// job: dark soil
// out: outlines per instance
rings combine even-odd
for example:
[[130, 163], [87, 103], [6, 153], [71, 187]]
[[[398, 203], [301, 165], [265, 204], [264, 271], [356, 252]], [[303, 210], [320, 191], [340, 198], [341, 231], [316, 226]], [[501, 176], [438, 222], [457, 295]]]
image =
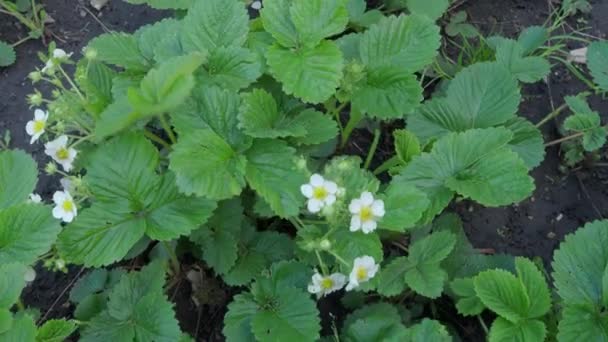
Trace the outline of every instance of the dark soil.
[[[533, 173], [537, 188], [533, 197], [516, 206], [497, 208], [485, 208], [465, 200], [452, 206], [463, 218], [467, 233], [475, 246], [530, 257], [540, 256], [548, 267], [554, 251], [566, 235], [585, 223], [608, 215], [608, 169], [599, 167], [589, 168], [584, 166], [564, 173], [559, 171], [561, 159], [559, 147], [547, 148], [545, 161]], [[41, 144], [29, 145], [24, 127], [34, 114], [25, 101], [25, 96], [34, 90], [25, 76], [36, 67], [43, 67], [36, 54], [47, 49], [40, 41], [31, 41], [19, 46], [17, 64], [0, 70], [0, 135], [7, 129], [12, 133], [12, 148], [21, 148], [33, 154], [42, 166], [46, 161]], [[467, 10], [472, 22], [484, 32], [493, 32], [515, 37], [526, 26], [543, 24], [549, 15], [549, 0], [468, 0], [456, 10]], [[101, 25], [84, 10], [86, 0], [48, 0], [44, 2], [47, 12], [57, 21], [48, 27], [52, 35], [48, 40], [55, 40], [60, 48], [79, 54], [83, 46], [93, 37], [103, 32]], [[521, 114], [536, 123], [561, 103], [565, 95], [575, 94], [585, 89], [583, 84], [574, 78], [563, 67], [556, 67], [547, 83], [540, 83], [523, 88], [524, 100], [520, 107]], [[46, 272], [39, 267], [37, 280], [24, 291], [25, 304], [39, 309], [46, 318], [69, 316], [72, 310], [63, 292], [78, 275], [80, 268], [72, 268], [68, 274]], [[191, 300], [190, 284], [182, 281], [170, 294], [176, 303], [178, 318], [183, 329], [205, 341], [221, 340], [222, 323], [225, 307], [203, 307], [200, 313]], [[109, 29], [130, 32], [144, 24], [157, 20], [165, 14], [143, 6], [134, 6], [118, 0], [111, 0], [100, 12], [88, 7]], [[592, 27], [587, 33], [604, 39], [608, 29], [608, 1], [592, 0], [593, 13], [570, 20], [573, 27], [581, 26]], [[0, 14], [0, 39], [13, 42], [26, 35], [23, 28]], [[351, 147], [354, 153], [366, 154], [371, 140], [368, 132], [360, 131], [354, 135], [355, 140]], [[44, 198], [49, 198], [58, 187], [56, 180], [42, 175], [37, 190]], [[463, 322], [459, 329], [465, 341], [478, 340], [479, 330]], [[602, 116], [604, 123], [608, 112], [608, 101], [593, 97], [591, 104]], [[543, 127], [545, 140], [550, 141], [559, 137], [556, 122], [550, 122]], [[379, 147], [379, 157], [391, 151], [390, 139], [384, 137]], [[230, 296], [232, 291], [228, 289], [224, 295]]]

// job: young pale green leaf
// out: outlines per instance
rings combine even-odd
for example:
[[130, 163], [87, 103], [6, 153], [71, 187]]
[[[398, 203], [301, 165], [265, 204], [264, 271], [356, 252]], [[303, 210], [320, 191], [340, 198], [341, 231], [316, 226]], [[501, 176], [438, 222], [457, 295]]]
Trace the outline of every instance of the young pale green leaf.
[[140, 5], [138, 4], [146, 4], [151, 7], [157, 9], [186, 9], [190, 7], [194, 0], [126, 0], [128, 3]]
[[42, 326], [38, 329], [36, 337], [36, 342], [64, 342], [77, 328], [75, 321], [69, 320], [54, 319], [45, 322]]
[[11, 308], [18, 300], [25, 285], [24, 277], [26, 270], [26, 266], [15, 262], [3, 261], [0, 265], [0, 272], [3, 276], [0, 280], [0, 308]]
[[395, 150], [396, 155], [403, 164], [409, 163], [412, 159], [414, 157], [421, 154], [421, 145], [418, 137], [414, 134], [407, 130], [402, 129], [400, 130], [395, 130], [393, 133], [394, 140]]
[[437, 20], [438, 18], [442, 17], [447, 10], [449, 6], [449, 0], [406, 0], [407, 8], [411, 13], [420, 15], [425, 16], [433, 20]]
[[[169, 37], [175, 39], [182, 26], [182, 22], [172, 18], [167, 18], [150, 25], [146, 25], [137, 30], [134, 34], [137, 39], [139, 49], [147, 60], [155, 60], [155, 51], [160, 42]], [[163, 60], [158, 62], [164, 62]]]
[[496, 48], [496, 57], [497, 61], [511, 71], [511, 72], [519, 81], [526, 83], [533, 83], [541, 80], [549, 74], [551, 67], [550, 63], [545, 59], [537, 56], [527, 57], [524, 56], [524, 47], [519, 44], [519, 42], [511, 39], [500, 39], [497, 47]]
[[200, 78], [201, 83], [208, 85], [215, 85], [236, 91], [247, 87], [256, 80], [261, 74], [261, 66], [257, 55], [250, 50], [242, 47], [232, 46], [227, 47], [219, 47], [212, 52], [209, 56], [208, 63], [203, 67], [204, 71]]
[[477, 296], [475, 291], [473, 278], [456, 278], [450, 284], [450, 288], [457, 297], [456, 306], [459, 314], [466, 316], [472, 316], [479, 315], [485, 308], [485, 306]]
[[379, 223], [379, 228], [402, 232], [406, 231], [410, 228], [415, 226], [427, 209], [430, 203], [425, 194], [412, 185], [403, 183], [391, 183], [385, 191], [385, 195], [383, 198], [385, 206], [385, 215]]
[[228, 306], [228, 310], [224, 319], [224, 327], [222, 331], [228, 342], [255, 342], [255, 338], [253, 335], [251, 328], [251, 320], [258, 311], [258, 306], [250, 292], [236, 295], [233, 300]]
[[130, 88], [128, 92], [129, 103], [133, 106], [134, 110], [143, 117], [153, 115], [162, 114], [181, 105], [190, 94], [195, 84], [193, 73], [205, 60], [205, 55], [197, 53], [194, 53], [184, 56], [175, 57], [163, 63], [158, 67], [148, 72], [141, 82], [139, 88]]
[[538, 320], [527, 320], [515, 323], [509, 321], [499, 316], [493, 323], [490, 329], [489, 336], [489, 342], [517, 342], [540, 341], [545, 341], [547, 330], [544, 323]]
[[0, 41], [0, 67], [6, 67], [12, 65], [16, 60], [16, 53], [13, 47], [9, 44], [3, 41]]
[[411, 73], [417, 71], [431, 63], [437, 54], [440, 43], [439, 29], [430, 19], [416, 15], [406, 16], [402, 15], [383, 18], [379, 23], [370, 27], [363, 35], [360, 42], [360, 54], [362, 62], [371, 67], [393, 65]]
[[295, 25], [291, 19], [290, 7], [293, 2], [290, 0], [265, 0], [263, 8], [260, 12], [264, 28], [268, 32], [277, 40], [279, 44], [287, 48], [291, 48], [296, 47], [298, 40], [298, 34]]
[[322, 41], [317, 47], [303, 47], [294, 50], [282, 48], [276, 44], [270, 47], [266, 55], [270, 73], [282, 83], [284, 92], [289, 95], [293, 95], [309, 103], [320, 103], [325, 101], [334, 93], [342, 78], [343, 56], [336, 44], [330, 41]]
[[36, 342], [36, 325], [33, 319], [30, 315], [26, 314], [22, 314], [14, 319], [12, 323], [12, 327], [8, 330], [0, 334], [0, 341], [7, 342]]
[[446, 231], [433, 233], [421, 240], [417, 241], [411, 246], [408, 258], [410, 261], [416, 265], [431, 264], [438, 264], [448, 256], [454, 247], [456, 241], [454, 234]]
[[605, 247], [608, 242], [608, 221], [598, 221], [588, 224], [578, 230], [573, 234], [568, 235], [554, 254], [552, 263], [554, 284], [558, 293], [565, 305], [589, 305], [596, 308], [600, 307], [607, 302], [608, 294], [603, 292], [603, 281], [602, 276], [608, 264], [608, 251]]
[[523, 118], [518, 117], [507, 121], [504, 125], [513, 133], [513, 137], [509, 144], [510, 149], [517, 154], [525, 163], [528, 168], [532, 169], [538, 166], [544, 159], [545, 154], [544, 139], [539, 129], [529, 121]]
[[594, 81], [597, 85], [602, 91], [608, 91], [608, 42], [603, 41], [601, 42], [594, 42], [589, 45], [587, 55], [587, 64], [590, 70], [593, 77]]
[[61, 229], [59, 221], [52, 217], [50, 208], [41, 205], [29, 204], [24, 204], [13, 206], [0, 211], [0, 264], [15, 262], [22, 263], [28, 265], [33, 263], [43, 254], [49, 251]]
[[413, 326], [408, 328], [408, 339], [404, 340], [410, 342], [424, 342], [428, 341], [447, 342], [454, 341], [444, 326], [438, 322], [434, 320], [424, 318], [422, 322]]
[[[38, 179], [37, 174], [37, 165], [31, 156], [20, 150], [13, 151], [9, 150], [0, 152], [0, 209], [6, 208], [16, 204], [22, 203], [26, 201], [28, 197], [34, 190]], [[0, 220], [0, 227], [4, 224]]]
[[423, 99], [422, 88], [415, 76], [411, 74], [411, 71], [405, 70], [400, 66], [387, 65], [371, 67], [367, 73], [367, 77], [357, 84], [352, 96], [352, 106], [362, 112], [381, 119], [393, 119], [400, 118], [405, 114], [409, 114], [417, 107]]
[[296, 30], [299, 44], [311, 47], [317, 46], [323, 39], [343, 32], [348, 22], [348, 11], [346, 7], [346, 0], [293, 0], [290, 10], [291, 19]]
[[604, 342], [608, 341], [608, 318], [600, 313], [598, 310], [591, 305], [569, 305], [564, 306], [562, 313], [562, 317], [558, 325], [558, 332], [557, 337], [558, 341], [568, 342], [589, 341]]
[[255, 141], [252, 147], [246, 153], [247, 162], [246, 171], [246, 178], [250, 185], [270, 206], [277, 215], [281, 217], [288, 217], [297, 215], [304, 201], [304, 197], [301, 195], [300, 186], [306, 183], [306, 171], [298, 167], [295, 150], [279, 140], [264, 140], [260, 139]]
[[523, 286], [529, 299], [529, 307], [527, 311], [527, 318], [539, 318], [546, 314], [551, 309], [551, 302], [550, 291], [545, 278], [543, 274], [533, 262], [523, 257], [517, 257], [515, 260], [515, 264], [517, 275]]
[[290, 116], [279, 109], [277, 102], [272, 95], [265, 90], [261, 89], [254, 89], [250, 92], [242, 95], [243, 99], [239, 117], [239, 124], [248, 135], [258, 138], [272, 138], [292, 136], [304, 136], [307, 132], [306, 127], [298, 120], [298, 116]]
[[606, 144], [606, 137], [608, 133], [604, 127], [599, 127], [591, 130], [587, 132], [583, 135], [583, 147], [586, 151], [590, 152], [598, 150]]
[[523, 50], [523, 55], [528, 55], [536, 50], [542, 46], [549, 38], [549, 33], [548, 29], [542, 26], [530, 26], [523, 30], [520, 34], [517, 41]]
[[437, 298], [442, 294], [445, 282], [447, 281], [447, 273], [439, 267], [439, 264], [423, 264], [425, 265], [420, 265], [407, 271], [405, 275], [405, 282], [413, 291], [421, 295], [432, 299]]
[[115, 65], [130, 70], [140, 72], [148, 70], [151, 66], [150, 62], [139, 49], [137, 40], [134, 35], [123, 33], [106, 33], [95, 38], [89, 42], [86, 49], [94, 49], [97, 53], [97, 59], [103, 62]]
[[507, 320], [515, 323], [527, 317], [528, 309], [530, 306], [530, 300], [523, 285], [518, 278], [511, 273], [500, 269], [485, 271], [477, 275], [474, 279], [475, 292], [485, 306]]
[[206, 52], [211, 53], [220, 47], [237, 46], [242, 46], [245, 42], [249, 31], [248, 20], [248, 14], [242, 1], [236, 0], [208, 0], [204, 1], [196, 1], [183, 20], [183, 29], [181, 32], [181, 42], [186, 52]]
[[578, 114], [588, 114], [594, 112], [590, 107], [585, 97], [580, 94], [576, 96], [568, 96], [564, 97], [565, 102], [573, 113]]
[[316, 341], [319, 337], [319, 333], [321, 328], [316, 303], [312, 301], [307, 293], [290, 287], [278, 288], [271, 299], [270, 305], [261, 306], [251, 320], [252, 331], [258, 341], [262, 342], [279, 341]]

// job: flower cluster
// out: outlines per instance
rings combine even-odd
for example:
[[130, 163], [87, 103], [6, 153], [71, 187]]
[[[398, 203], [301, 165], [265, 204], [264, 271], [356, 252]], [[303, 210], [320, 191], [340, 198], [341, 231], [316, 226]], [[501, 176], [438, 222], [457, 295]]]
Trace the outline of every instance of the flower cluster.
[[[352, 269], [348, 279], [345, 274], [337, 273], [322, 275], [316, 269], [308, 288], [309, 292], [320, 297], [345, 288], [348, 292], [355, 289], [362, 283], [366, 282], [375, 276], [378, 271], [379, 267], [373, 257], [365, 255], [357, 258], [353, 261]], [[366, 191], [350, 202], [348, 209], [351, 215], [350, 231], [355, 232], [360, 230], [365, 234], [371, 233], [377, 228], [377, 224], [385, 214], [384, 202], [379, 199], [375, 199], [372, 193]], [[333, 206], [341, 192], [337, 184], [318, 174], [313, 174], [308, 183], [301, 186], [301, 193], [308, 199], [307, 208], [309, 212], [315, 214], [326, 208]]]

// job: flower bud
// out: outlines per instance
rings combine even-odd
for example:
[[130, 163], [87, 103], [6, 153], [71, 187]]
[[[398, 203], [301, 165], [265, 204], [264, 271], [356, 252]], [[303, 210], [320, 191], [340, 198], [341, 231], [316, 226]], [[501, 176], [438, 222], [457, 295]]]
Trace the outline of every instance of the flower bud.
[[33, 71], [28, 74], [28, 78], [33, 82], [31, 83], [36, 83], [42, 79], [42, 75], [40, 71]]
[[53, 162], [48, 162], [45, 167], [45, 171], [47, 174], [48, 175], [52, 175], [56, 173], [57, 171], [57, 165]]
[[331, 242], [327, 239], [324, 239], [319, 242], [319, 247], [320, 249], [325, 251], [330, 250], [332, 246]]
[[36, 106], [38, 107], [42, 105], [43, 99], [41, 93], [40, 93], [36, 91], [36, 92], [27, 96], [27, 100], [30, 105]]
[[98, 54], [96, 49], [90, 47], [88, 48], [87, 48], [84, 55], [85, 55], [85, 58], [91, 61], [96, 59]]

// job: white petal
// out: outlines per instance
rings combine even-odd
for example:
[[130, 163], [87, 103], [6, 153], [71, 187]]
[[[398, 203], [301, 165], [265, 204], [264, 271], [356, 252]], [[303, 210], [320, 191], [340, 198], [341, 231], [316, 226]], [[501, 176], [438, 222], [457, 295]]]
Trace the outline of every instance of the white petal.
[[385, 214], [384, 202], [381, 200], [375, 200], [372, 205], [372, 214], [376, 217], [383, 217]]
[[361, 231], [362, 229], [363, 233], [368, 234], [372, 232], [376, 229], [377, 225], [377, 224], [375, 221], [371, 220], [367, 221], [366, 221], [361, 224]]
[[29, 198], [32, 203], [41, 203], [42, 201], [42, 199], [40, 195], [35, 193], [33, 193], [29, 195]]
[[59, 137], [55, 140], [59, 145], [60, 146], [66, 146], [68, 141], [68, 137], [65, 135], [63, 135]]
[[36, 142], [41, 136], [44, 132], [44, 130], [38, 133], [33, 135], [30, 140], [30, 144], [32, 144]]
[[336, 200], [336, 196], [331, 194], [327, 196], [324, 202], [325, 202], [325, 205], [330, 206], [334, 204]]
[[368, 271], [368, 276], [370, 279], [374, 277], [379, 269], [379, 265], [378, 264], [374, 264]]
[[69, 192], [71, 189], [72, 183], [70, 179], [66, 177], [62, 177], [64, 178], [60, 179], [60, 183], [63, 189]]
[[359, 284], [355, 282], [351, 282], [353, 281], [349, 282], [345, 289], [346, 291], [350, 291], [356, 288]]
[[34, 129], [34, 121], [27, 121], [25, 129], [27, 134], [31, 136], [33, 136], [35, 134]]
[[346, 276], [340, 273], [335, 273], [331, 275], [330, 276], [330, 277], [332, 280], [334, 284], [335, 285], [331, 288], [337, 290], [338, 290], [344, 287], [344, 286], [346, 282]]
[[65, 172], [70, 172], [72, 169], [73, 168], [72, 161], [68, 160], [64, 161], [56, 160], [62, 167], [63, 168]]
[[312, 198], [313, 196], [313, 187], [309, 184], [303, 184], [300, 189], [302, 194], [306, 197], [308, 198]]
[[323, 205], [323, 202], [320, 201], [315, 199], [311, 199], [308, 201], [308, 205], [307, 205], [309, 212], [314, 213], [318, 213], [321, 209]]
[[375, 261], [373, 257], [369, 256], [363, 256], [356, 259], [354, 260], [357, 261], [358, 259], [359, 263], [359, 266], [366, 267], [364, 268], [369, 269], [375, 265]]
[[62, 219], [64, 223], [65, 222], [68, 223], [72, 222], [75, 216], [72, 212], [65, 212], [65, 213]]
[[374, 198], [372, 194], [369, 192], [363, 192], [360, 198], [362, 205], [366, 206], [370, 206], [374, 202]]
[[56, 191], [53, 195], [53, 199], [54, 203], [59, 204], [61, 204], [66, 198], [66, 193], [61, 191]]
[[321, 187], [324, 183], [324, 179], [321, 175], [317, 174], [313, 174], [310, 179], [310, 184], [314, 187]]
[[62, 209], [60, 205], [57, 206], [52, 209], [52, 214], [54, 218], [58, 219], [62, 219], [63, 215], [64, 215], [64, 211]]
[[255, 10], [260, 10], [262, 7], [262, 3], [259, 1], [255, 1], [251, 4], [251, 8]]
[[349, 212], [352, 214], [356, 214], [360, 213], [361, 209], [361, 201], [357, 199], [353, 199], [350, 204], [349, 207]]
[[69, 148], [68, 151], [68, 158], [70, 161], [74, 161], [78, 153], [78, 151], [72, 148]]
[[62, 49], [54, 49], [53, 53], [53, 57], [56, 58], [63, 58], [67, 56], [67, 53]]
[[328, 193], [332, 194], [336, 194], [338, 190], [338, 187], [336, 183], [331, 181], [325, 181], [324, 184], [324, 186]]
[[361, 221], [359, 217], [360, 216], [353, 216], [351, 219], [350, 227], [350, 231], [353, 232], [358, 231], [361, 227]]
[[319, 285], [313, 284], [309, 284], [308, 287], [308, 292], [312, 294], [316, 294], [320, 292], [321, 291], [321, 287]]
[[46, 121], [47, 116], [45, 112], [44, 111], [40, 109], [36, 109], [34, 113], [34, 116], [35, 120], [40, 121]]

